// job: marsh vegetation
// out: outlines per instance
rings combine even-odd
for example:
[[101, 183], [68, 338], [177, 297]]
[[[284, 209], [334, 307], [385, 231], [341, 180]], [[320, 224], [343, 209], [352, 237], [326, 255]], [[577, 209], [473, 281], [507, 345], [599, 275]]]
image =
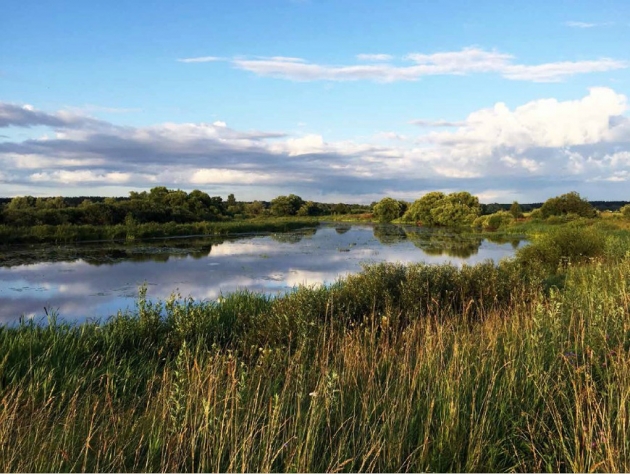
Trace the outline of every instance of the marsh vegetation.
[[[517, 250], [514, 258], [463, 266], [379, 263], [325, 286], [303, 287], [278, 297], [244, 291], [203, 302], [175, 296], [155, 303], [142, 290], [133, 310], [122, 311], [103, 322], [67, 323], [52, 312], [44, 323], [23, 319], [17, 326], [0, 326], [0, 469], [7, 471], [629, 471], [630, 467], [630, 234], [623, 214], [593, 218], [562, 214], [507, 223], [494, 238], [507, 242], [525, 231], [532, 243]], [[340, 224], [336, 235], [349, 235], [348, 224]]]

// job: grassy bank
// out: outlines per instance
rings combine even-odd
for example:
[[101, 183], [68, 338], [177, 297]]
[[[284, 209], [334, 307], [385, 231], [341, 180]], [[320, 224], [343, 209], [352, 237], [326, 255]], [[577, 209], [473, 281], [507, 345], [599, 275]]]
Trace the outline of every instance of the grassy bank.
[[184, 236], [219, 235], [256, 232], [278, 232], [316, 226], [319, 222], [317, 218], [301, 217], [291, 217], [287, 218], [263, 218], [216, 222], [203, 222], [184, 224], [178, 224], [173, 222], [161, 224], [157, 223], [127, 224], [108, 226], [82, 225], [42, 225], [23, 227], [5, 226], [0, 224], [0, 242], [7, 244], [18, 243], [63, 243], [83, 241], [99, 241], [130, 240], [165, 237]]
[[64, 325], [52, 317], [48, 325], [25, 324], [0, 330], [0, 469], [4, 471], [238, 471], [506, 471], [627, 471], [630, 465], [630, 257], [622, 251], [606, 253], [607, 239], [596, 255], [563, 260], [551, 274], [545, 270], [544, 257], [555, 258], [557, 246], [572, 233], [535, 244], [540, 252], [496, 265], [482, 264], [472, 267], [378, 265], [326, 288], [302, 288], [276, 300], [248, 293], [232, 294], [217, 302], [199, 302], [178, 298], [154, 305], [140, 296], [135, 313], [117, 315], [104, 324]]

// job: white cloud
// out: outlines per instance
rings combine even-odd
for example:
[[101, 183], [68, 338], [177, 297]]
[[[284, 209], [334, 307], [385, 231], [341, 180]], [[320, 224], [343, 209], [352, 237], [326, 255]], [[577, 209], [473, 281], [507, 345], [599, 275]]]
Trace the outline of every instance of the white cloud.
[[573, 21], [567, 21], [563, 24], [568, 27], [586, 29], [596, 27], [612, 25], [614, 23], [610, 22], [596, 23], [591, 22]]
[[463, 74], [471, 72], [485, 72], [500, 71], [513, 59], [513, 55], [501, 53], [494, 51], [486, 51], [473, 47], [469, 47], [460, 51], [425, 54], [413, 53], [406, 56], [407, 59], [421, 65], [433, 68], [426, 70], [436, 74]]
[[380, 132], [374, 135], [374, 139], [379, 140], [387, 140], [404, 141], [408, 140], [408, 137], [404, 135], [396, 133], [397, 132], [388, 131], [390, 132]]
[[0, 102], [0, 128], [12, 126], [23, 127], [43, 126], [63, 128], [75, 128], [80, 129], [112, 126], [104, 122], [88, 117], [80, 113], [76, 113], [66, 110], [59, 111], [53, 114], [48, 114], [44, 112], [38, 111], [31, 105], [27, 104], [22, 106]]
[[625, 62], [608, 58], [603, 58], [598, 60], [570, 62], [569, 61], [543, 64], [531, 66], [519, 65], [514, 65], [506, 66], [502, 72], [507, 79], [518, 80], [523, 80], [537, 82], [560, 82], [568, 77], [573, 75], [597, 72], [602, 72], [625, 68], [629, 65]]
[[309, 153], [316, 153], [324, 151], [325, 145], [322, 135], [310, 134], [300, 138], [288, 139], [284, 145], [284, 147], [288, 152], [289, 156], [297, 156]]
[[445, 177], [456, 178], [474, 178], [482, 176], [478, 171], [468, 170], [460, 168], [444, 166], [434, 166], [433, 170], [438, 174]]
[[279, 62], [296, 63], [303, 63], [307, 61], [303, 60], [305, 59], [294, 57], [276, 56], [274, 56], [268, 59]]
[[[5, 124], [27, 126], [31, 119], [47, 124], [63, 135], [42, 140], [0, 142], [0, 181], [5, 189], [58, 187], [61, 183], [65, 192], [75, 189], [135, 189], [161, 185], [189, 189], [206, 187], [214, 192], [244, 192], [243, 199], [269, 199], [281, 194], [296, 193], [308, 199], [334, 200], [336, 196], [354, 196], [363, 200], [394, 192], [396, 196], [415, 196], [429, 189], [465, 189], [481, 192], [492, 189], [504, 196], [526, 196], [530, 193], [546, 193], [539, 198], [549, 197], [559, 182], [567, 182], [568, 190], [589, 191], [589, 183], [608, 183], [602, 197], [611, 198], [610, 188], [624, 185], [630, 171], [630, 123], [627, 98], [609, 88], [597, 87], [575, 100], [539, 99], [511, 108], [500, 102], [490, 107], [474, 111], [463, 120], [425, 122], [439, 129], [419, 130], [416, 136], [403, 136], [394, 129], [371, 136], [366, 141], [329, 141], [319, 134], [291, 136], [283, 133], [233, 130], [223, 123], [167, 123], [146, 127], [118, 127], [106, 123], [95, 129], [89, 121], [81, 129], [82, 117], [66, 123], [59, 115], [33, 110], [27, 112], [32, 115], [9, 114]], [[509, 190], [501, 194], [497, 183]]]
[[197, 185], [220, 184], [228, 184], [232, 183], [249, 184], [269, 183], [277, 182], [278, 178], [266, 173], [255, 173], [251, 172], [227, 169], [207, 168], [195, 170], [191, 176], [189, 170], [182, 175], [179, 181]]
[[576, 21], [567, 21], [563, 24], [570, 27], [581, 28], [591, 28], [597, 26], [597, 24], [596, 23], [592, 23]]
[[[313, 81], [317, 80], [340, 81], [372, 80], [382, 82], [415, 81], [425, 76], [440, 75], [463, 75], [477, 73], [494, 73], [511, 80], [521, 80], [537, 82], [558, 82], [577, 74], [611, 71], [628, 67], [628, 62], [609, 58], [575, 61], [565, 61], [528, 65], [515, 63], [512, 55], [495, 51], [488, 51], [475, 47], [468, 47], [459, 51], [443, 52], [428, 54], [413, 53], [406, 55], [404, 59], [415, 64], [395, 65], [377, 61], [377, 64], [341, 65], [329, 65], [312, 63], [300, 58], [273, 57], [235, 58], [230, 61], [235, 67], [260, 75], [299, 81]], [[383, 54], [373, 55], [361, 54], [356, 57], [361, 60], [388, 61], [391, 57]]]
[[30, 175], [29, 179], [33, 182], [51, 182], [63, 184], [82, 184], [94, 182], [100, 182], [104, 181], [114, 184], [128, 183], [132, 176], [128, 173], [115, 172], [103, 173], [97, 171], [85, 170], [77, 170], [73, 171], [65, 170], [58, 170], [58, 171], [34, 173]]
[[364, 61], [373, 61], [378, 62], [389, 61], [393, 59], [393, 56], [386, 54], [359, 54], [355, 57], [359, 60]]
[[66, 109], [69, 112], [75, 114], [83, 114], [93, 112], [100, 112], [112, 114], [124, 114], [138, 112], [143, 109], [137, 108], [111, 107], [106, 106], [102, 106], [91, 104], [87, 104], [79, 107], [68, 106]]
[[466, 123], [462, 121], [453, 121], [439, 120], [433, 121], [420, 119], [416, 119], [409, 122], [410, 124], [419, 126], [420, 127], [460, 127]]
[[525, 158], [518, 159], [508, 155], [507, 155], [500, 158], [500, 161], [504, 163], [511, 168], [521, 168], [528, 171], [533, 173], [540, 169], [540, 163], [534, 160]]
[[187, 63], [197, 63], [212, 62], [221, 61], [222, 59], [223, 58], [212, 56], [202, 56], [204, 57], [199, 57], [183, 58], [177, 59], [178, 62]]

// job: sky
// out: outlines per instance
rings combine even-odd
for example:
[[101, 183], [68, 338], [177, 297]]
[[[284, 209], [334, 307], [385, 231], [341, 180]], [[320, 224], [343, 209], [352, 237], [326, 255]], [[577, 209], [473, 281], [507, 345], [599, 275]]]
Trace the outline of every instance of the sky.
[[469, 191], [485, 202], [538, 202], [572, 190], [591, 200], [630, 200], [630, 119], [627, 97], [630, 91], [630, 2], [623, 0], [440, 1], [364, 0], [203, 0], [111, 2], [8, 0], [0, 17], [0, 196], [122, 196], [159, 186], [224, 196], [233, 192], [238, 200], [268, 199], [291, 193], [320, 202], [368, 203], [388, 196], [412, 201], [431, 191]]

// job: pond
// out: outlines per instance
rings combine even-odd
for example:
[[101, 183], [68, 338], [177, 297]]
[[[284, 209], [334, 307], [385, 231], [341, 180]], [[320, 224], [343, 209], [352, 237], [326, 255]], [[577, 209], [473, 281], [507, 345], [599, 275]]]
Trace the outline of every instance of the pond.
[[511, 256], [523, 241], [490, 241], [477, 236], [408, 226], [326, 223], [316, 228], [286, 233], [213, 238], [183, 238], [124, 243], [83, 244], [60, 246], [5, 247], [0, 253], [0, 324], [15, 323], [21, 316], [38, 320], [52, 311], [65, 321], [80, 321], [88, 319], [104, 319], [120, 310], [133, 309], [140, 285], [146, 284], [148, 298], [165, 300], [174, 292], [200, 300], [216, 299], [220, 295], [243, 289], [275, 295], [290, 290], [296, 286], [330, 283], [345, 275], [361, 271], [363, 264], [380, 262], [473, 264], [489, 259], [497, 262], [504, 257]]

